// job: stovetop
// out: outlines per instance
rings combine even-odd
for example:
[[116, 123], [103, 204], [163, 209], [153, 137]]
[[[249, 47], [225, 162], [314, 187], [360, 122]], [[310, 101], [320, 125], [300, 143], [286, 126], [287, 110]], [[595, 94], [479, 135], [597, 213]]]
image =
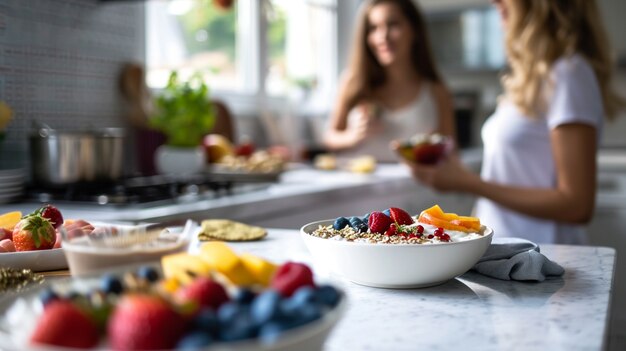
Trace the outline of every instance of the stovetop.
[[104, 206], [151, 205], [156, 205], [216, 198], [260, 190], [270, 186], [264, 183], [247, 184], [228, 181], [217, 181], [209, 179], [202, 175], [193, 175], [182, 177], [171, 177], [158, 175], [156, 176], [126, 178], [115, 182], [83, 183], [75, 183], [63, 186], [45, 186], [34, 184], [29, 185], [26, 190], [26, 199], [40, 202], [69, 203]]

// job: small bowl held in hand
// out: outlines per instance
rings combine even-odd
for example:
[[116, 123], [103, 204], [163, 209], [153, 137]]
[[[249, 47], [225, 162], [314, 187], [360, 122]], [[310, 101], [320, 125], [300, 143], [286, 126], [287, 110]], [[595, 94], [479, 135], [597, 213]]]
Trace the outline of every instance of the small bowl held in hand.
[[421, 164], [428, 165], [433, 165], [438, 163], [449, 154], [453, 147], [453, 142], [451, 138], [437, 133], [430, 134], [418, 134], [407, 140], [398, 142], [394, 147], [398, 154], [407, 160]]

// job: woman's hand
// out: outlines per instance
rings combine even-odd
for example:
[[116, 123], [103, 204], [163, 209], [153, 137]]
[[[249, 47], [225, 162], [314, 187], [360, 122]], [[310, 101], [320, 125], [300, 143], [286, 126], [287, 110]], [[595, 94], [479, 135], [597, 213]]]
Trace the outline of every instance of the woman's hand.
[[[473, 173], [463, 165], [458, 157], [457, 153], [452, 152], [435, 165], [425, 165], [410, 161], [402, 157], [400, 158], [402, 162], [409, 167], [413, 176], [421, 183], [438, 191], [444, 192], [451, 191], [467, 191], [467, 188], [474, 178], [478, 178], [478, 175]], [[392, 148], [397, 151], [399, 143], [392, 143]]]

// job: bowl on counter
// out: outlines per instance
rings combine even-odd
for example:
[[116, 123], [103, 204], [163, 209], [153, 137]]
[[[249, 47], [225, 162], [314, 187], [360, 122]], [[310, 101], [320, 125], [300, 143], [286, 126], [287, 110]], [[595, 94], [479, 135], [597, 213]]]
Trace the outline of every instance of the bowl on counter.
[[93, 223], [94, 229], [66, 231], [64, 227], [60, 227], [62, 242], [62, 247], [65, 253], [71, 276], [88, 276], [104, 272], [116, 267], [160, 261], [161, 257], [169, 254], [186, 251], [193, 235], [198, 233], [199, 227], [196, 222], [188, 220], [183, 227], [157, 224], [134, 225]]
[[334, 220], [321, 220], [304, 225], [300, 230], [300, 234], [306, 246], [313, 257], [315, 263], [321, 265], [330, 272], [337, 274], [357, 284], [375, 287], [388, 288], [418, 288], [439, 285], [464, 273], [471, 269], [485, 253], [491, 242], [493, 235], [492, 229], [483, 226], [481, 236], [470, 240], [454, 242], [422, 244], [395, 244], [359, 242], [321, 238], [310, 234], [320, 226], [328, 226], [333, 224]]

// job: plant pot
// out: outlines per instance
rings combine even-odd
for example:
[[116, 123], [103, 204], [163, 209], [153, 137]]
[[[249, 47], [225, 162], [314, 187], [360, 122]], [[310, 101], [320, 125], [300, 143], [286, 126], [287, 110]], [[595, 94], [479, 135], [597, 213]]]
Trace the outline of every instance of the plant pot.
[[157, 148], [155, 155], [155, 163], [157, 170], [160, 174], [186, 174], [197, 173], [203, 170], [205, 166], [205, 155], [203, 147], [201, 146], [191, 148], [183, 147], [175, 147], [166, 145], [162, 145]]

